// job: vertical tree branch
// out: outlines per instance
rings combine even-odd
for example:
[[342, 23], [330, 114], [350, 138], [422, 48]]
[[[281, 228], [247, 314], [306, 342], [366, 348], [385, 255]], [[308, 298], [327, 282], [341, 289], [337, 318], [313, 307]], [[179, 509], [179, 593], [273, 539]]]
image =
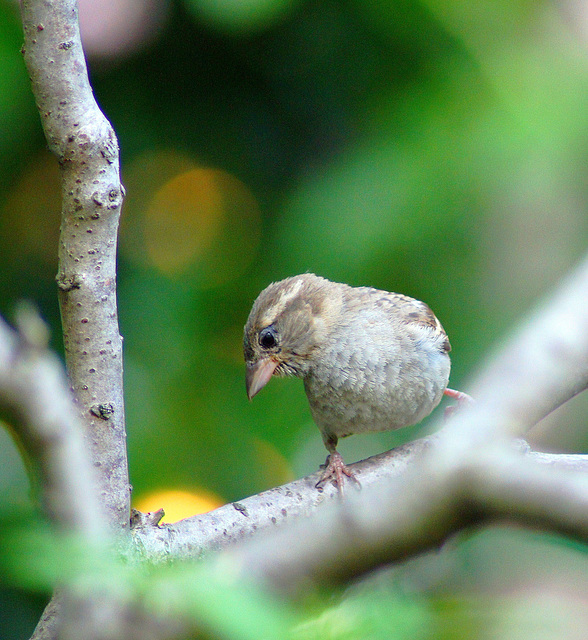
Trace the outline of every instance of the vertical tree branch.
[[58, 284], [68, 375], [86, 432], [92, 457], [102, 483], [101, 492], [111, 524], [118, 529], [128, 528], [130, 504], [122, 384], [122, 340], [119, 333], [116, 300], [116, 241], [123, 193], [119, 172], [118, 144], [114, 131], [96, 104], [89, 82], [79, 31], [76, 0], [21, 0], [25, 40], [23, 52], [49, 147], [57, 155], [61, 169], [63, 201], [59, 256]]

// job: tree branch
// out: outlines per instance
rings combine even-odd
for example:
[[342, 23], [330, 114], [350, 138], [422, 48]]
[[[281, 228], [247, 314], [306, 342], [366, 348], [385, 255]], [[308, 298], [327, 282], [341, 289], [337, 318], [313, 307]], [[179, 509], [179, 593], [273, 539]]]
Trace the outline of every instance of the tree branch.
[[[17, 331], [13, 330], [0, 317], [0, 414], [10, 426], [35, 468], [44, 506], [56, 529], [77, 545], [75, 556], [79, 575], [68, 575], [67, 584], [60, 584], [34, 631], [33, 640], [76, 640], [80, 638], [91, 640], [138, 637], [165, 637], [185, 635], [185, 624], [178, 620], [171, 620], [165, 614], [155, 615], [143, 605], [120, 576], [123, 567], [114, 560], [111, 547], [112, 538], [97, 489], [98, 483], [83, 435], [83, 429], [60, 360], [47, 349], [48, 331], [38, 315], [27, 307], [21, 307], [17, 316]], [[113, 582], [113, 574], [121, 579]]]
[[128, 528], [130, 505], [122, 382], [122, 341], [118, 329], [116, 299], [116, 241], [123, 191], [119, 175], [118, 144], [112, 128], [96, 104], [89, 82], [80, 38], [75, 0], [22, 0], [21, 5], [25, 39], [23, 52], [49, 147], [57, 155], [61, 167], [63, 204], [59, 256], [58, 282], [68, 376], [79, 408], [93, 462], [100, 472], [101, 490], [109, 521], [119, 532]]
[[[69, 417], [73, 409], [65, 410], [68, 394], [50, 398], [44, 393], [40, 396], [49, 408], [58, 407], [57, 416], [50, 410], [51, 441], [41, 439], [39, 429], [27, 434], [37, 438], [34, 455], [47, 466], [43, 477], [48, 503], [60, 523], [76, 534], [81, 525], [99, 531], [107, 521], [118, 535], [128, 532], [130, 504], [122, 380], [122, 341], [118, 329], [116, 295], [116, 242], [123, 192], [119, 174], [118, 144], [113, 130], [95, 102], [89, 82], [79, 30], [76, 0], [20, 0], [25, 39], [23, 52], [49, 148], [59, 159], [62, 182], [62, 214], [57, 278], [68, 376], [84, 431], [76, 431]], [[94, 593], [79, 597], [66, 587], [50, 603], [34, 634], [35, 638], [54, 638], [58, 632], [66, 637], [82, 624], [85, 638], [102, 638], [103, 629], [100, 619], [101, 600]], [[101, 490], [82, 482], [77, 486], [67, 485], [72, 479], [83, 475], [88, 453], [92, 458], [90, 467], [97, 470]], [[112, 620], [113, 628], [122, 628], [124, 615]], [[85, 449], [78, 445], [82, 432], [85, 438]], [[104, 510], [97, 507], [97, 496], [101, 496]], [[34, 420], [36, 415], [26, 415], [22, 421]], [[88, 508], [80, 512], [80, 501]], [[78, 455], [76, 448], [83, 448], [83, 455]], [[81, 512], [83, 525], [77, 524]]]
[[[173, 524], [154, 524], [148, 514], [136, 514], [131, 532], [136, 554], [151, 562], [168, 561], [172, 559], [201, 558], [212, 552], [223, 550], [257, 535], [294, 523], [299, 519], [311, 516], [338, 499], [338, 490], [329, 484], [322, 493], [316, 490], [315, 485], [321, 474], [317, 472], [306, 477], [221, 507], [211, 512], [190, 517]], [[349, 465], [360, 480], [363, 489], [378, 485], [384, 481], [399, 477], [419, 461], [425, 452], [434, 447], [439, 438], [438, 434], [420, 439], [353, 464]], [[574, 454], [559, 454], [525, 451], [525, 457], [541, 466], [578, 472], [588, 473], [588, 455]]]
[[[13, 330], [0, 318], [0, 412], [12, 428], [19, 442], [28, 453], [37, 475], [42, 503], [58, 531], [73, 535], [85, 549], [88, 558], [101, 556], [110, 538], [102, 505], [98, 498], [97, 481], [83, 434], [83, 427], [73, 401], [62, 366], [58, 359], [47, 347], [48, 330], [37, 314], [27, 307], [21, 307], [17, 316], [18, 332]], [[33, 635], [36, 640], [54, 640], [63, 628], [62, 606], [71, 599], [72, 593], [66, 587], [50, 601]], [[97, 638], [96, 630], [85, 626], [85, 638]], [[71, 623], [66, 615], [65, 623]]]
[[43, 502], [47, 512], [59, 528], [82, 536], [88, 545], [104, 539], [105, 533], [104, 515], [97, 498], [96, 481], [84, 442], [82, 426], [74, 406], [60, 362], [47, 348], [47, 330], [38, 316], [31, 311], [21, 309], [18, 318], [19, 333], [13, 330], [0, 318], [0, 409], [8, 419], [16, 434], [38, 468]]
[[[472, 384], [472, 394], [477, 402], [465, 411], [458, 412], [445, 431], [448, 437], [444, 440], [455, 453], [457, 447], [470, 448], [493, 439], [518, 437], [555, 409], [588, 387], [588, 256], [571, 272], [552, 296], [533, 313], [489, 361]], [[476, 426], [472, 425], [472, 415], [476, 416]]]

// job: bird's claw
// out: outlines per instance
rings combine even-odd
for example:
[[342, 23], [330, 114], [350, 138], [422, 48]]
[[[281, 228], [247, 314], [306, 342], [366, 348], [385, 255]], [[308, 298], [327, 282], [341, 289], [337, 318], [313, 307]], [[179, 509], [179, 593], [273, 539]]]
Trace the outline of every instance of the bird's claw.
[[322, 489], [325, 484], [331, 479], [337, 488], [340, 494], [344, 495], [343, 483], [344, 485], [344, 476], [349, 477], [356, 484], [358, 488], [361, 488], [361, 484], [354, 473], [345, 464], [340, 453], [336, 451], [328, 455], [325, 463], [323, 472], [320, 479], [315, 486], [318, 489]]

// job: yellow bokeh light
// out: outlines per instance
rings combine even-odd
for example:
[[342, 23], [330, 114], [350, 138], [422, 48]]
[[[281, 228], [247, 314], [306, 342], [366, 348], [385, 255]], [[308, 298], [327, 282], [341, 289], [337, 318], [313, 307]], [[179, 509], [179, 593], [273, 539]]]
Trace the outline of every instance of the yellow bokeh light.
[[183, 271], [194, 261], [204, 256], [219, 235], [224, 222], [225, 213], [220, 185], [220, 172], [210, 169], [196, 168], [192, 170], [178, 175], [167, 182], [156, 192], [145, 214], [145, 240], [148, 255], [153, 263], [162, 271], [168, 274]]
[[204, 491], [197, 491], [191, 492], [183, 490], [159, 490], [145, 495], [134, 501], [133, 506], [138, 510], [145, 513], [154, 512], [162, 508], [166, 511], [162, 522], [173, 523], [188, 517], [210, 511], [222, 506], [224, 502], [215, 494]]
[[203, 285], [215, 285], [237, 276], [252, 259], [260, 234], [260, 216], [257, 201], [243, 183], [233, 176], [221, 170], [199, 167], [174, 176], [155, 192], [145, 213], [144, 226], [144, 236], [147, 258], [157, 269], [168, 275], [179, 274], [196, 267]]
[[121, 231], [121, 250], [124, 256], [143, 266], [147, 264], [170, 277], [187, 276], [200, 288], [214, 287], [238, 278], [255, 258], [261, 237], [261, 214], [259, 204], [250, 189], [235, 176], [223, 170], [201, 166], [196, 159], [175, 149], [160, 149], [139, 155], [125, 168], [124, 177], [127, 193]]

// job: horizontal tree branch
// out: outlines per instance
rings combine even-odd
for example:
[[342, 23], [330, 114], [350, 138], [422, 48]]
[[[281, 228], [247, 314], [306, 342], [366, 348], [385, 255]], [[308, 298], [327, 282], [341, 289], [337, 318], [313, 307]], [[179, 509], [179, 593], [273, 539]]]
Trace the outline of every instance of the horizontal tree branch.
[[[200, 558], [210, 553], [230, 547], [251, 537], [314, 514], [327, 504], [337, 501], [339, 497], [336, 488], [329, 484], [321, 493], [316, 490], [315, 485], [321, 474], [317, 472], [306, 477], [221, 507], [210, 512], [190, 517], [172, 524], [165, 523], [156, 526], [148, 514], [137, 514], [131, 533], [137, 555], [153, 562], [158, 562], [184, 558]], [[349, 465], [361, 482], [362, 490], [378, 484], [385, 480], [399, 477], [420, 459], [426, 450], [433, 448], [440, 437], [436, 434], [409, 443], [359, 462]], [[532, 451], [525, 447], [524, 456], [542, 466], [588, 473], [588, 454], [557, 454]], [[523, 447], [518, 441], [513, 447]]]
[[451, 536], [464, 529], [494, 522], [509, 522], [532, 528], [558, 532], [583, 540], [588, 539], [588, 475], [554, 469], [506, 451], [500, 447], [474, 464], [464, 465], [453, 473], [438, 474], [434, 465], [419, 463], [407, 474], [348, 498], [343, 504], [334, 505], [307, 519], [301, 519], [294, 525], [259, 537], [225, 551], [218, 559], [219, 564], [239, 567], [239, 576], [244, 579], [253, 579], [292, 594], [305, 589], [309, 583], [324, 584], [345, 583], [381, 566], [439, 547]]

